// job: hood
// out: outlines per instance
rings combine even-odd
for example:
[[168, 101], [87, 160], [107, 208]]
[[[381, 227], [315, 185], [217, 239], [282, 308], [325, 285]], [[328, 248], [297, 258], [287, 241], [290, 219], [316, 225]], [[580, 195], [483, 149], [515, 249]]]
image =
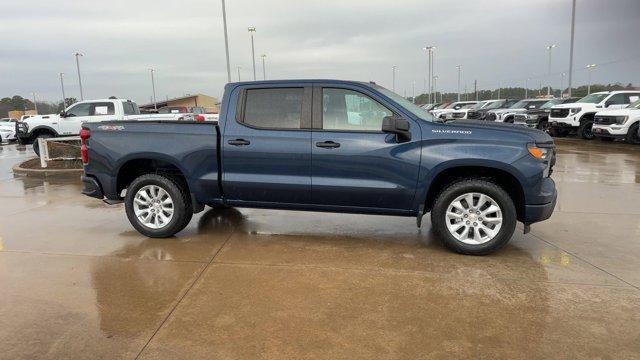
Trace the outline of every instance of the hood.
[[625, 116], [636, 115], [640, 115], [640, 109], [630, 108], [624, 108], [626, 109], [622, 109], [602, 110], [600, 111], [595, 114], [597, 116]]
[[42, 115], [35, 115], [21, 121], [26, 123], [28, 123], [27, 124], [35, 122], [44, 121], [42, 120], [48, 121], [52, 119], [57, 119], [59, 118], [59, 114], [46, 114]]
[[596, 108], [597, 104], [591, 103], [567, 103], [565, 104], [561, 104], [553, 106], [552, 109], [556, 109], [575, 108]]
[[515, 133], [528, 136], [536, 143], [540, 144], [545, 143], [553, 143], [551, 136], [544, 132], [539, 130], [509, 123], [476, 121], [474, 120], [455, 120], [447, 122], [447, 124], [463, 127], [467, 129], [489, 130], [502, 131], [509, 133]]
[[523, 112], [527, 110], [523, 108], [505, 108], [503, 109], [490, 110], [489, 112], [492, 112], [497, 114], [514, 113]]
[[0, 128], [7, 129], [11, 129], [15, 128], [16, 124], [15, 122], [0, 122]]

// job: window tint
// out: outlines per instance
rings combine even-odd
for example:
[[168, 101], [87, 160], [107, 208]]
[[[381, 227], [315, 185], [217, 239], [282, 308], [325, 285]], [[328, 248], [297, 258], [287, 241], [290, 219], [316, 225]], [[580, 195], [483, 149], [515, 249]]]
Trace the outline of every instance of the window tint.
[[627, 98], [627, 103], [633, 103], [640, 99], [640, 94], [633, 93], [629, 93], [628, 95], [627, 93], [628, 100]]
[[271, 89], [250, 89], [246, 91], [245, 98], [244, 118], [243, 121], [247, 125], [264, 128], [292, 129], [296, 129], [300, 128], [302, 112], [303, 88], [273, 88]]
[[629, 102], [628, 95], [623, 93], [619, 93], [611, 96], [606, 102], [606, 106], [613, 105], [628, 104]]
[[126, 101], [128, 102], [123, 102], [123, 110], [125, 115], [136, 115], [140, 113], [138, 108], [136, 104], [132, 102]]
[[87, 103], [83, 103], [74, 106], [67, 111], [66, 112], [68, 117], [81, 116], [89, 116], [90, 112], [92, 109], [92, 104]]
[[105, 102], [107, 103], [96, 103], [92, 104], [92, 110], [90, 115], [92, 116], [113, 115], [114, 113], [114, 104], [110, 102]]
[[338, 130], [381, 131], [384, 117], [393, 115], [391, 111], [366, 95], [351, 90], [341, 89], [323, 88], [323, 129]]

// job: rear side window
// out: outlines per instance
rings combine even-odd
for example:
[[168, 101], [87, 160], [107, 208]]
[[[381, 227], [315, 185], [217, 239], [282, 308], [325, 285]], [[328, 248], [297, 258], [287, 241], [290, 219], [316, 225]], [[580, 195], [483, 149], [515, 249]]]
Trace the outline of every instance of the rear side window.
[[106, 103], [93, 103], [92, 105], [91, 116], [113, 115], [114, 113], [114, 104], [110, 102]]
[[132, 102], [123, 102], [123, 110], [125, 115], [137, 115], [139, 114], [139, 110], [136, 104]]
[[611, 96], [606, 102], [606, 106], [613, 105], [629, 104], [629, 98], [627, 94], [623, 93], [619, 93]]
[[245, 96], [244, 116], [242, 122], [250, 126], [262, 128], [287, 129], [299, 129], [301, 125], [302, 112], [303, 88], [273, 88], [271, 89], [250, 89], [246, 91]]

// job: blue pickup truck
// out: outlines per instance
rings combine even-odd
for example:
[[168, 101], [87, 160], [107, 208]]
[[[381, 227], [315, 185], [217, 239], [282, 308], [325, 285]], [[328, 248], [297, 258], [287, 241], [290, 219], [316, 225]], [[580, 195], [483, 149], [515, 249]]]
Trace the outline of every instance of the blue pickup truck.
[[134, 228], [148, 237], [169, 237], [182, 230], [194, 214], [203, 210], [204, 206], [287, 209], [416, 217], [420, 227], [423, 215], [430, 212], [432, 228], [448, 248], [461, 253], [481, 255], [490, 253], [505, 245], [513, 235], [517, 221], [524, 223], [527, 232], [530, 224], [549, 218], [554, 210], [557, 195], [554, 182], [550, 177], [555, 159], [555, 147], [551, 137], [542, 131], [505, 124], [468, 121], [442, 122], [400, 96], [374, 83], [330, 80], [288, 80], [230, 83], [226, 85], [218, 123], [157, 121], [153, 122], [119, 121], [83, 124], [81, 152], [84, 164], [83, 193], [112, 203], [124, 201], [127, 215]]

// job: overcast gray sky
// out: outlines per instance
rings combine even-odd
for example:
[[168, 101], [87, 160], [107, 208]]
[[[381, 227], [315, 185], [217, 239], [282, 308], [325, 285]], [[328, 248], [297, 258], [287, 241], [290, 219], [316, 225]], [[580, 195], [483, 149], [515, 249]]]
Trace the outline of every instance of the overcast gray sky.
[[[304, 1], [282, 0], [227, 0], [232, 78], [237, 81], [236, 66], [241, 66], [242, 80], [252, 79], [250, 42], [246, 27], [257, 27], [255, 39], [259, 79], [262, 75], [259, 54], [267, 54], [267, 78], [332, 78], [374, 81], [391, 88], [392, 66], [398, 66], [396, 92], [411, 96], [412, 83], [416, 81], [416, 93], [423, 92], [427, 57], [422, 47], [436, 44], [434, 72], [439, 76], [438, 88], [455, 92], [457, 77], [456, 64], [463, 64], [463, 82], [471, 89], [476, 78], [479, 88], [496, 88], [500, 80], [504, 86], [524, 85], [524, 78], [531, 77], [530, 87], [536, 87], [547, 72], [546, 45], [555, 43], [552, 65], [554, 86], [560, 86], [560, 73], [568, 70], [571, 0], [420, 0]], [[21, 95], [29, 98], [34, 90], [40, 99], [52, 101], [61, 98], [58, 73], [65, 72], [67, 96], [79, 96], [73, 51], [80, 50], [86, 54], [80, 61], [86, 98], [100, 98], [115, 95], [143, 103], [149, 101], [151, 89], [148, 67], [156, 68], [157, 96], [161, 98], [200, 92], [220, 97], [226, 77], [220, 0], [113, 0], [107, 1], [3, 0], [0, 16], [0, 77], [0, 96]], [[601, 83], [615, 82], [640, 84], [640, 0], [578, 0], [574, 60], [574, 84], [585, 84], [587, 80], [586, 63], [602, 64], [593, 72], [593, 81]]]

